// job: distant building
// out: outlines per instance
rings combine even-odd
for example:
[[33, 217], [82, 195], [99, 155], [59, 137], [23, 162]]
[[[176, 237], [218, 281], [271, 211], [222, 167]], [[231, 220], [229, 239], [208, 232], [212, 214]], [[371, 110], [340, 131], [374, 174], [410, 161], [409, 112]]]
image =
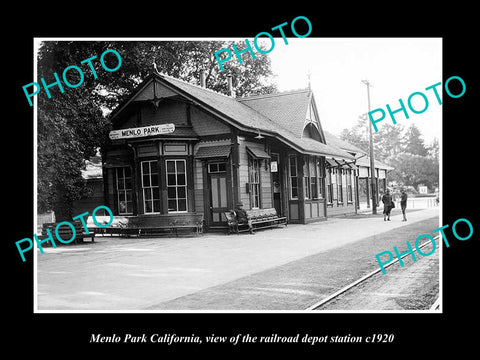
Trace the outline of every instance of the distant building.
[[428, 187], [423, 185], [419, 185], [418, 188], [418, 192], [421, 194], [428, 194]]
[[[368, 207], [370, 207], [371, 199], [371, 183], [370, 158], [367, 154], [367, 152], [345, 141], [339, 139], [325, 131], [327, 142], [328, 144], [336, 146], [348, 152], [355, 157], [356, 173], [356, 190], [357, 198], [356, 200], [357, 208], [360, 208], [360, 204], [363, 203]], [[375, 175], [377, 194], [378, 195], [377, 204], [378, 204], [382, 194], [384, 193], [387, 188], [387, 176], [388, 172], [394, 169], [394, 168], [375, 159], [374, 163], [375, 167]]]

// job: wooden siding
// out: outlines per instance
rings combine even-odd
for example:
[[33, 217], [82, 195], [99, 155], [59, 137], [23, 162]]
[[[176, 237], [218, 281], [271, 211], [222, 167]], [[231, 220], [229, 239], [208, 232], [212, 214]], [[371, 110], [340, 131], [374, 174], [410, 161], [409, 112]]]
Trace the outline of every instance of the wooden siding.
[[191, 120], [194, 131], [200, 136], [224, 134], [230, 133], [230, 129], [228, 126], [214, 118], [214, 117], [205, 113], [194, 106], [191, 106]]
[[[155, 81], [151, 81], [133, 100], [134, 101], [141, 101], [150, 100], [154, 98], [154, 94], [157, 98], [164, 98], [176, 96], [177, 94], [164, 86]], [[154, 91], [153, 84], [155, 84], [155, 93]]]
[[[246, 147], [259, 149], [260, 150], [264, 150], [264, 146], [263, 144], [240, 140], [239, 143], [239, 176], [240, 198], [244, 205], [245, 210], [250, 208], [250, 196], [247, 192], [246, 188], [246, 184], [249, 183], [248, 154]], [[270, 168], [265, 169], [265, 160], [263, 158], [260, 162], [260, 200], [261, 208], [269, 208], [273, 207], [273, 195]]]
[[140, 126], [144, 126], [160, 124], [172, 123], [176, 125], [188, 125], [187, 120], [187, 108], [185, 103], [168, 101], [170, 102], [160, 103], [158, 108], [155, 112], [153, 105], [148, 103], [141, 107], [141, 117]]
[[202, 160], [194, 160], [194, 188], [195, 208], [195, 212], [202, 213], [204, 212], [204, 202], [203, 183], [203, 179]]

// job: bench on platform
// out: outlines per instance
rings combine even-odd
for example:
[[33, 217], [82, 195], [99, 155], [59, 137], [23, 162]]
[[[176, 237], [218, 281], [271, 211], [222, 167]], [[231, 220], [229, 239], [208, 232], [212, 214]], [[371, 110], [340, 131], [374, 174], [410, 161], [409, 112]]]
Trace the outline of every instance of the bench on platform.
[[[91, 216], [88, 217], [87, 224], [89, 231], [98, 234], [106, 235], [106, 234], [121, 236], [125, 236], [138, 235], [138, 228], [129, 228], [128, 225], [130, 221], [130, 216], [119, 216], [114, 216], [113, 220], [108, 227], [98, 227], [93, 221]], [[110, 216], [96, 216], [97, 222], [102, 225], [106, 225], [110, 220]]]
[[239, 223], [235, 215], [232, 211], [223, 213], [227, 219], [227, 223], [229, 227], [229, 234], [233, 232], [239, 233], [249, 231], [252, 233], [256, 230], [259, 229], [277, 227], [280, 225], [284, 225], [287, 226], [287, 221], [286, 217], [282, 217], [278, 216], [275, 208], [269, 208], [265, 209], [256, 209], [246, 210], [247, 218], [250, 223], [251, 223], [252, 227], [249, 227], [248, 223]]
[[[73, 232], [71, 227], [66, 224], [62, 225], [57, 229], [58, 237], [55, 231], [56, 228], [59, 223], [44, 223], [42, 227], [42, 240], [48, 238], [49, 236], [46, 230], [49, 230], [56, 245], [61, 244], [65, 244], [65, 242], [61, 242], [58, 238], [59, 237], [64, 241], [68, 241], [71, 243], [77, 244], [83, 241], [84, 238], [89, 238], [90, 236], [92, 242], [94, 242], [95, 234], [94, 232], [88, 231], [91, 233], [87, 234], [84, 228], [82, 222], [74, 221], [70, 222], [73, 226], [75, 230], [75, 236], [73, 240], [69, 241], [73, 236]], [[50, 241], [47, 242], [50, 243]]]
[[165, 214], [145, 215], [117, 217], [113, 221], [111, 226], [104, 228], [92, 228], [92, 230], [98, 233], [125, 236], [129, 236], [133, 235], [142, 236], [164, 234], [174, 234], [178, 236], [179, 232], [192, 232], [196, 235], [203, 233], [204, 221], [203, 213], [181, 213], [179, 214]]

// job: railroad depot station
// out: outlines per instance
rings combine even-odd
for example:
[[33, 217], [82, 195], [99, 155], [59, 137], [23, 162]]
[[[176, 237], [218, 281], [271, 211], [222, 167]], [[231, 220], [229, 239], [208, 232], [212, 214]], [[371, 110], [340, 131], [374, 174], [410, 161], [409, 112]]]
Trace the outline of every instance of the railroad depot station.
[[[155, 72], [143, 80], [129, 98], [118, 106], [111, 114], [112, 129], [109, 146], [101, 150], [102, 172], [86, 180], [93, 191], [93, 197], [77, 201], [75, 213], [87, 211], [99, 205], [107, 205], [115, 216], [140, 219], [181, 218], [190, 214], [202, 214], [204, 231], [227, 228], [225, 213], [242, 202], [245, 209], [275, 209], [278, 216], [286, 217], [288, 223], [307, 223], [326, 219], [330, 216], [356, 213], [362, 201], [369, 201], [370, 161], [364, 151], [333, 136], [322, 128], [313, 94], [309, 89], [305, 89], [266, 95], [236, 98], [229, 77], [230, 97], [205, 88], [204, 75], [198, 86]], [[392, 168], [375, 160], [377, 189], [381, 195], [386, 188], [387, 174]]]

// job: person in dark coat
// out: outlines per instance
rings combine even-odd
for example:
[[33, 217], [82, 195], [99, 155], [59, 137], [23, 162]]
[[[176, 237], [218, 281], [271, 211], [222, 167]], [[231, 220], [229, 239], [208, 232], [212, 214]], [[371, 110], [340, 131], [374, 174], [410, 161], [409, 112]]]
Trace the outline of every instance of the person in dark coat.
[[235, 210], [237, 220], [239, 225], [246, 224], [247, 224], [249, 229], [250, 233], [253, 233], [252, 221], [248, 219], [247, 213], [246, 212], [243, 208], [243, 203], [241, 202], [239, 202]]
[[401, 208], [403, 216], [403, 220], [401, 221], [407, 221], [406, 215], [406, 211], [407, 203], [408, 196], [404, 188], [402, 188], [401, 191]]
[[392, 197], [390, 194], [390, 193], [389, 189], [387, 189], [385, 194], [382, 197], [382, 201], [384, 205], [384, 209], [383, 211], [384, 217], [384, 221], [388, 220], [389, 222], [390, 220], [390, 213], [393, 207], [394, 207]]

